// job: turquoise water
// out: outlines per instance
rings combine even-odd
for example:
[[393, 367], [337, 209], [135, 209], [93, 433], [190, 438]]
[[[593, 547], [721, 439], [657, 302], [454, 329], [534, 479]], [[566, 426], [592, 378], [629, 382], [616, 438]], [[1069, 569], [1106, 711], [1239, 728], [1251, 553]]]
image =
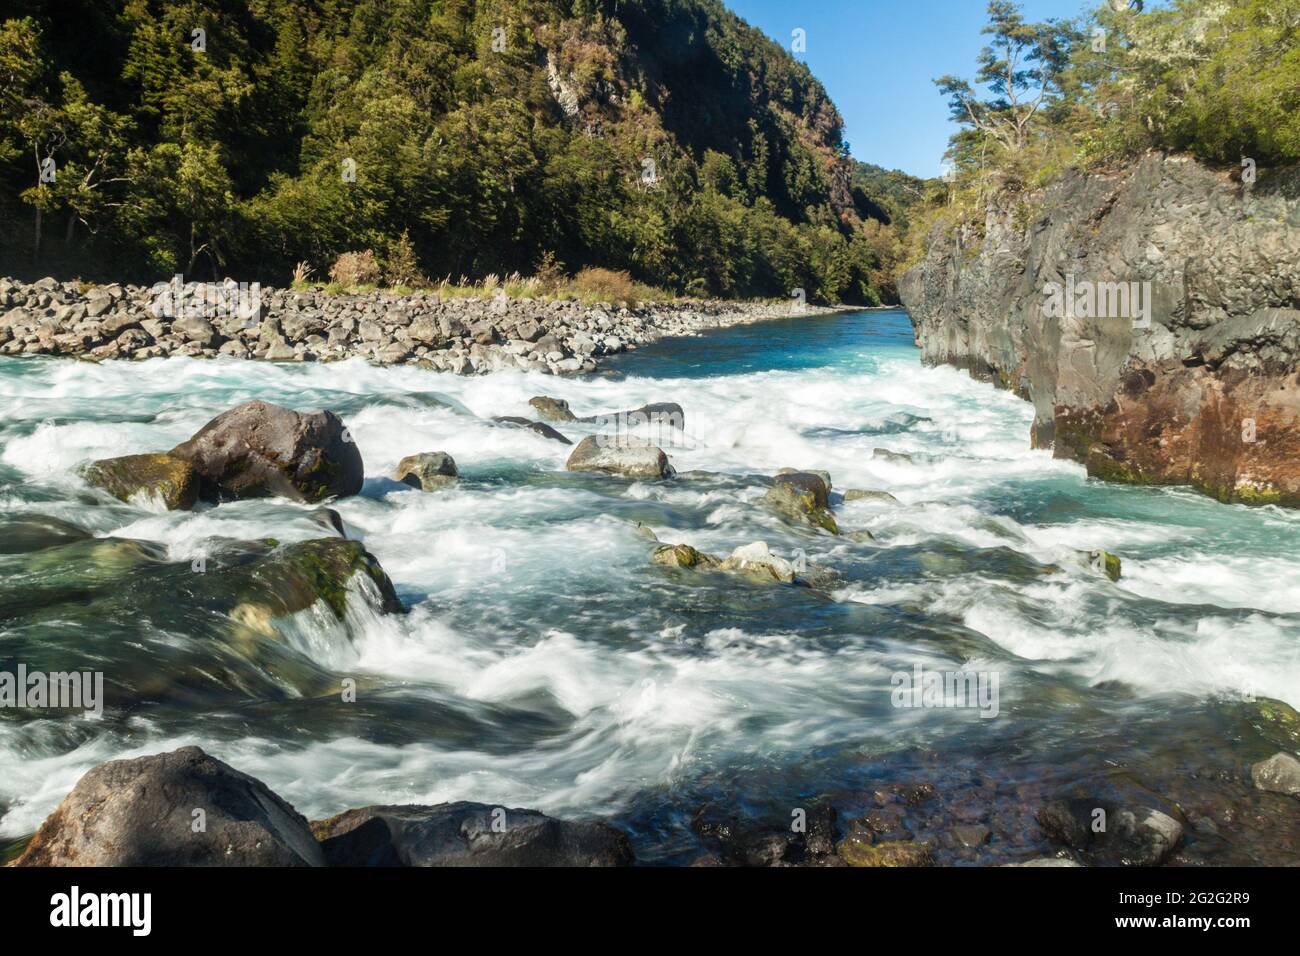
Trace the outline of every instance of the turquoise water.
[[[1223, 505], [1183, 490], [1108, 486], [1028, 445], [1031, 406], [949, 368], [923, 369], [902, 312], [864, 312], [740, 327], [642, 348], [583, 380], [508, 372], [475, 379], [353, 362], [325, 366], [172, 359], [125, 363], [0, 359], [0, 519], [52, 516], [91, 533], [95, 539], [33, 553], [0, 554], [0, 662], [50, 670], [103, 670], [109, 702], [102, 718], [0, 710], [0, 838], [29, 834], [86, 769], [103, 760], [195, 743], [272, 786], [311, 818], [366, 804], [468, 800], [610, 819], [630, 831], [641, 860], [685, 864], [708, 850], [689, 825], [703, 807], [760, 828], [786, 827], [794, 809], [829, 800], [846, 819], [880, 804], [882, 788], [932, 783], [936, 796], [905, 811], [908, 832], [935, 843], [941, 863], [996, 863], [1048, 852], [1033, 810], [1064, 789], [1151, 794], [1185, 809], [1189, 862], [1274, 862], [1300, 845], [1300, 834], [1243, 823], [1266, 812], [1244, 769], [1279, 748], [1252, 710], [1252, 697], [1300, 702], [1300, 519], [1294, 512]], [[313, 508], [272, 500], [173, 514], [108, 499], [83, 485], [74, 469], [87, 459], [173, 447], [219, 411], [252, 398], [342, 414], [367, 462], [363, 494], [333, 505], [393, 578], [410, 614], [384, 618], [355, 594], [345, 623], [313, 608], [257, 635], [213, 607], [224, 557], [254, 539], [297, 540], [322, 536]], [[665, 484], [564, 473], [568, 447], [490, 422], [493, 415], [530, 415], [529, 396], [564, 397], [580, 416], [675, 400], [686, 410], [685, 436], [658, 435], [682, 477]], [[834, 568], [841, 577], [830, 589], [786, 587], [652, 566], [635, 523], [719, 556], [758, 540], [784, 556]], [[827, 469], [836, 489], [888, 490], [897, 500], [836, 502], [841, 528], [871, 531], [873, 542], [788, 525], [761, 505], [766, 478], [782, 467]], [[896, 707], [895, 677], [917, 668], [997, 675], [997, 709]], [[464, 475], [456, 488], [422, 495], [385, 478], [403, 455], [447, 450]], [[989, 826], [990, 841], [975, 851], [953, 847], [944, 835], [957, 821]], [[1122, 557], [1123, 577], [1112, 583], [1079, 553], [1104, 548]], [[358, 680], [358, 702], [343, 704], [336, 689], [346, 676]], [[559, 425], [575, 442], [593, 426]], [[872, 457], [880, 447], [911, 459]]]

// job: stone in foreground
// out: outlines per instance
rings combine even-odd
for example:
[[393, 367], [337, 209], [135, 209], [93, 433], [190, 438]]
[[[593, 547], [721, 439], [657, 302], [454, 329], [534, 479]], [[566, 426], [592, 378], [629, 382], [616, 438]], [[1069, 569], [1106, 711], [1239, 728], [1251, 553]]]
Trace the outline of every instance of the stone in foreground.
[[45, 821], [15, 866], [323, 866], [326, 859], [305, 818], [259, 781], [210, 756], [198, 747], [187, 747], [169, 753], [108, 762], [88, 771], [54, 812]]
[[400, 461], [392, 477], [397, 481], [423, 491], [431, 491], [456, 482], [459, 474], [457, 465], [451, 456], [443, 452], [432, 452], [407, 456]]
[[428, 806], [375, 806], [351, 810], [335, 817], [311, 824], [330, 866], [440, 867], [447, 866], [506, 867], [522, 866], [599, 867], [630, 865], [635, 858], [626, 835], [605, 823], [580, 823], [555, 820], [536, 811], [462, 802]]
[[1265, 791], [1300, 797], [1300, 760], [1290, 754], [1279, 752], [1272, 757], [1251, 766], [1251, 778], [1256, 788]]
[[170, 455], [191, 461], [201, 478], [200, 496], [208, 501], [224, 501], [277, 496], [314, 503], [328, 498], [355, 495], [361, 490], [365, 473], [361, 455], [339, 417], [328, 411], [302, 413], [261, 401], [242, 404], [212, 420], [186, 442], [171, 450]]
[[88, 484], [101, 488], [120, 500], [129, 502], [141, 498], [153, 498], [162, 502], [168, 510], [188, 510], [197, 502], [200, 488], [199, 476], [192, 462], [168, 454], [157, 453], [132, 455], [99, 460], [88, 465], [81, 473]]
[[640, 479], [663, 479], [672, 477], [675, 473], [662, 449], [641, 440], [620, 437], [588, 436], [577, 445], [565, 464], [568, 471], [589, 471]]

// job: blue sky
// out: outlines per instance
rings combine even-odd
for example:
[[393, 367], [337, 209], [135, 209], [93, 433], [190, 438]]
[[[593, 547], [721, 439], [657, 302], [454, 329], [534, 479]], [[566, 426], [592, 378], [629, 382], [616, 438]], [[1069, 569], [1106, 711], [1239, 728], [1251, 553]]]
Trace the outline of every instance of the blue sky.
[[[845, 134], [855, 158], [922, 176], [938, 176], [947, 140], [953, 129], [946, 105], [931, 80], [947, 73], [971, 76], [977, 55], [986, 41], [979, 31], [986, 21], [985, 0], [723, 0], [737, 14], [789, 49], [793, 29], [806, 30], [808, 52], [798, 55], [825, 86], [845, 119]], [[1082, 0], [1024, 0], [1022, 6], [1028, 20], [1072, 17], [1096, 5]]]

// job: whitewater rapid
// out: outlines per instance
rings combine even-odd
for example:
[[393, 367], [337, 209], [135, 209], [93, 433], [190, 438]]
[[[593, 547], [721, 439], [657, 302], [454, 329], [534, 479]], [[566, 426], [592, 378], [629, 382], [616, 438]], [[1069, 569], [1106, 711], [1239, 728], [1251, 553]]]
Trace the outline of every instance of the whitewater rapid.
[[[325, 366], [177, 359], [104, 363], [0, 360], [0, 513], [51, 515], [108, 536], [158, 542], [175, 563], [206, 555], [214, 538], [298, 540], [321, 536], [308, 508], [271, 500], [171, 513], [106, 501], [87, 490], [73, 470], [87, 459], [172, 448], [220, 411], [251, 398], [340, 413], [362, 453], [368, 479], [361, 495], [332, 505], [388, 572], [411, 613], [388, 618], [354, 606], [346, 624], [311, 616], [285, 624], [286, 641], [333, 674], [355, 676], [379, 699], [374, 718], [337, 725], [315, 704], [299, 724], [286, 703], [272, 720], [232, 710], [175, 719], [143, 710], [121, 718], [0, 720], [0, 836], [29, 834], [86, 769], [103, 760], [196, 744], [267, 783], [311, 818], [366, 804], [468, 799], [584, 816], [625, 813], [645, 796], [720, 787], [719, 768], [791, 768], [818, 748], [903, 749], [980, 731], [974, 714], [903, 712], [889, 706], [890, 675], [914, 665], [1001, 669], [1005, 727], [1048, 706], [1040, 686], [1125, 686], [1138, 700], [1249, 694], [1300, 702], [1300, 516], [1277, 509], [1226, 506], [1178, 489], [1115, 488], [1087, 480], [1081, 468], [1028, 447], [1031, 406], [951, 368], [924, 368], [909, 343], [844, 334], [861, 316], [834, 318], [812, 355], [789, 361], [789, 343], [772, 330], [730, 333], [773, 336], [770, 367], [733, 366], [720, 354], [714, 375], [697, 358], [675, 370], [671, 357], [642, 375], [632, 355], [615, 376], [560, 378], [516, 371], [471, 378], [353, 361]], [[686, 433], [667, 450], [682, 479], [662, 484], [564, 475], [569, 446], [491, 422], [492, 416], [533, 416], [527, 400], [539, 394], [565, 399], [580, 416], [672, 400], [685, 409]], [[756, 540], [846, 573], [829, 595], [740, 585], [691, 587], [648, 565], [648, 543], [631, 530], [641, 520], [665, 540], [721, 554]], [[797, 532], [761, 507], [762, 486], [745, 480], [786, 466], [830, 471], [835, 489], [887, 490], [898, 503], [859, 500], [836, 507], [842, 529], [870, 529], [874, 543]], [[404, 455], [447, 451], [462, 470], [459, 486], [426, 495], [385, 478]], [[1078, 552], [1103, 548], [1123, 558], [1123, 577], [1114, 583], [1079, 560]], [[0, 621], [0, 657], [31, 638], [31, 626]], [[115, 650], [98, 646], [87, 657], [111, 670]], [[872, 459], [876, 447], [913, 456], [911, 461]], [[557, 424], [575, 443], [594, 426]]]

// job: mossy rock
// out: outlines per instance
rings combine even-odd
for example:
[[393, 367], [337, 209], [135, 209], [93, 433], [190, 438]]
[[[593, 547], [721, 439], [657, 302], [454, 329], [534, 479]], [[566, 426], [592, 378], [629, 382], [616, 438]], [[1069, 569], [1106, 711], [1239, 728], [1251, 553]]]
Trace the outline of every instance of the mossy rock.
[[349, 583], [356, 574], [365, 574], [377, 588], [382, 610], [387, 613], [401, 613], [403, 608], [391, 581], [378, 562], [359, 542], [333, 538], [310, 540], [276, 548], [252, 566], [250, 594], [236, 608], [242, 623], [258, 631], [269, 616], [289, 615], [310, 607], [319, 600], [324, 602], [340, 620], [345, 617]]
[[1089, 554], [1089, 563], [1093, 568], [1104, 572], [1108, 578], [1114, 582], [1119, 582], [1121, 575], [1121, 559], [1108, 551], [1098, 550]]
[[719, 567], [721, 563], [718, 558], [684, 544], [666, 545], [655, 548], [651, 555], [651, 562], [663, 566], [696, 569], [711, 569]]
[[763, 502], [771, 509], [789, 518], [827, 531], [833, 534], [839, 534], [838, 524], [829, 507], [829, 492], [825, 482], [821, 476], [810, 472], [794, 472], [777, 475]]
[[83, 469], [82, 476], [89, 484], [101, 488], [120, 500], [129, 502], [141, 495], [158, 497], [169, 510], [189, 510], [199, 498], [200, 482], [193, 462], [164, 453], [150, 453], [125, 456], [95, 461]]
[[850, 866], [872, 868], [923, 867], [935, 865], [929, 844], [917, 841], [905, 840], [872, 843], [870, 833], [863, 828], [857, 828], [837, 846], [837, 854]]

